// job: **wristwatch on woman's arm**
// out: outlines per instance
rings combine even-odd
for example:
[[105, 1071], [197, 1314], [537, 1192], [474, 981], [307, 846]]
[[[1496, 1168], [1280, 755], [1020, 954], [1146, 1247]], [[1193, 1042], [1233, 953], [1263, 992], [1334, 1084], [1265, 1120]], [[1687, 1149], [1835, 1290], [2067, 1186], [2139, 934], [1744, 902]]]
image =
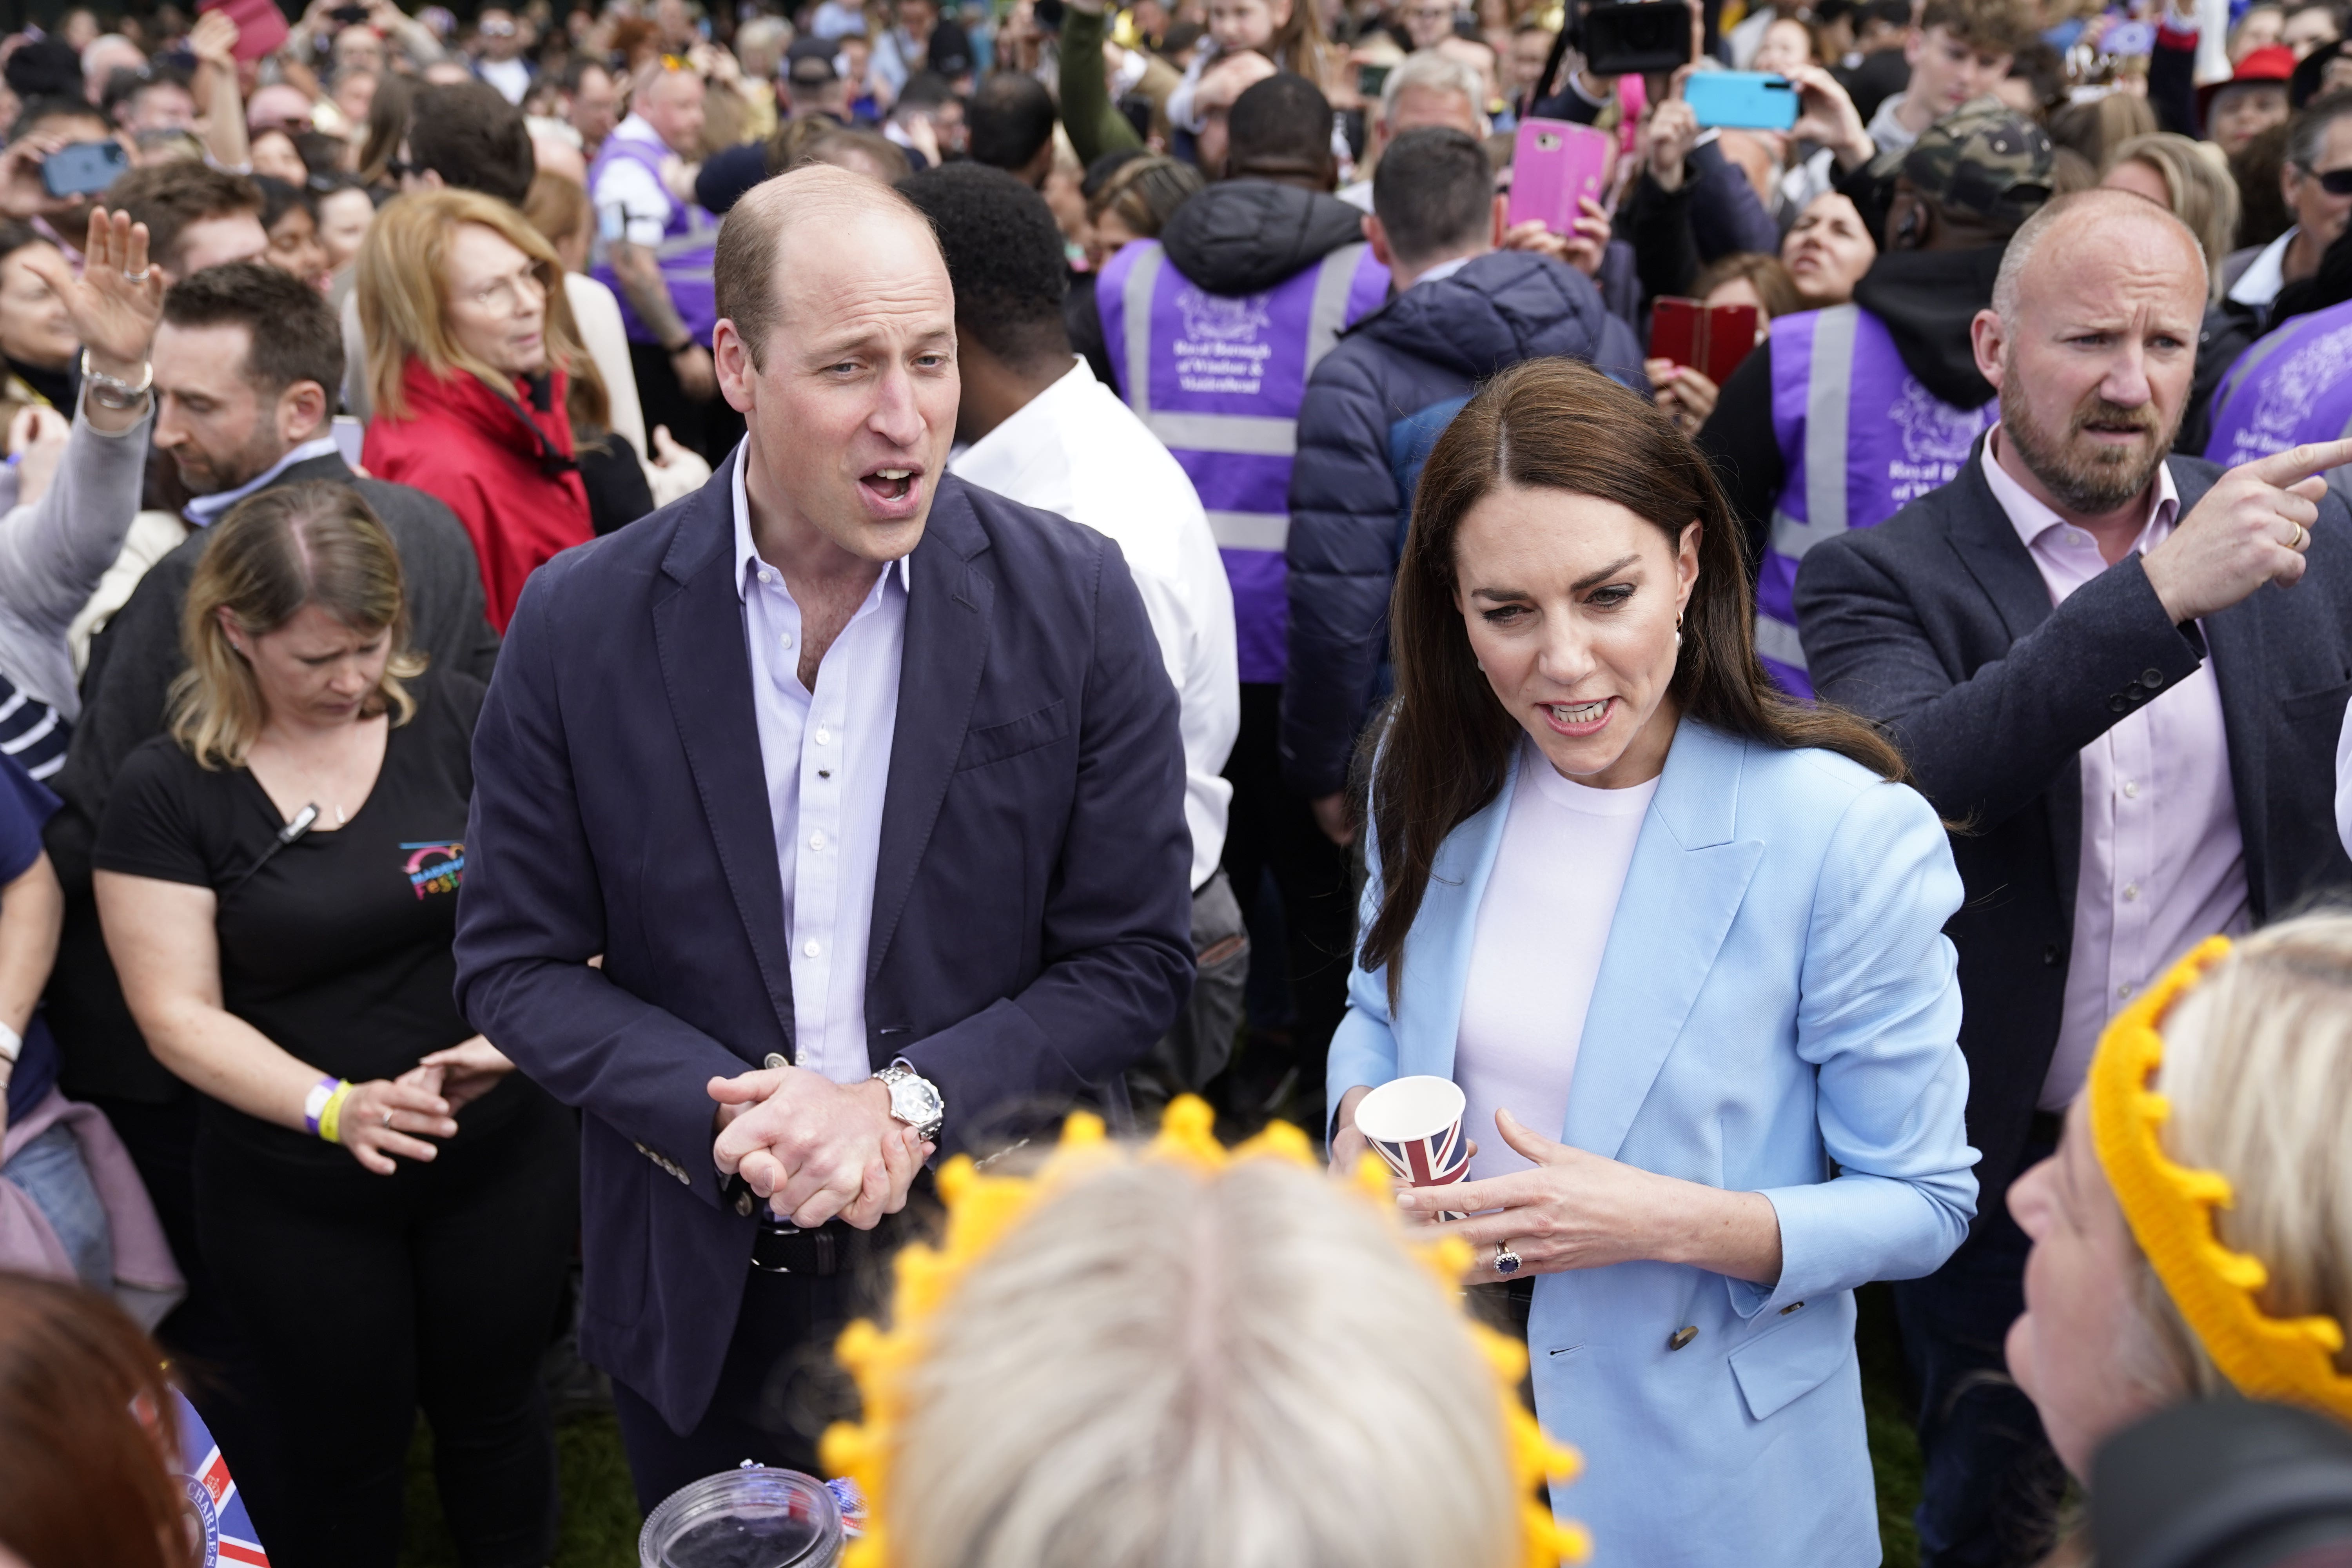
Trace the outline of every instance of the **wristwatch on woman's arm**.
[[944, 1102], [937, 1088], [902, 1059], [892, 1063], [874, 1075], [889, 1090], [892, 1117], [912, 1127], [926, 1142], [935, 1142], [944, 1120]]

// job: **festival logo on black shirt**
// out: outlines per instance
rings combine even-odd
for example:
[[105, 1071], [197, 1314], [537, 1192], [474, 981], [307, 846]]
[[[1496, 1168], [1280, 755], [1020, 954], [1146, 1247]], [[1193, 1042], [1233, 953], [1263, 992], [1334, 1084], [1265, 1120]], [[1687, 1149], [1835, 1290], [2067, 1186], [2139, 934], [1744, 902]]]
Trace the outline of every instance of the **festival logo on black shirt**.
[[419, 900], [433, 893], [454, 892], [462, 881], [465, 861], [463, 842], [437, 841], [403, 844], [399, 847], [410, 852], [404, 869]]

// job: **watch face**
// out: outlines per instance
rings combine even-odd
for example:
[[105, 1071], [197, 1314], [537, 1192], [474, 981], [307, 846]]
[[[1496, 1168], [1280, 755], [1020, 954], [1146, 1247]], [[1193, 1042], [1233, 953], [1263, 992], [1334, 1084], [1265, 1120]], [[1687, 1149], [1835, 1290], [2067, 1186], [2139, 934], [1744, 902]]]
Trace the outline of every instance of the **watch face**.
[[920, 1078], [908, 1077], [891, 1084], [891, 1095], [894, 1113], [911, 1125], [919, 1127], [926, 1126], [941, 1114], [942, 1101], [935, 1087]]

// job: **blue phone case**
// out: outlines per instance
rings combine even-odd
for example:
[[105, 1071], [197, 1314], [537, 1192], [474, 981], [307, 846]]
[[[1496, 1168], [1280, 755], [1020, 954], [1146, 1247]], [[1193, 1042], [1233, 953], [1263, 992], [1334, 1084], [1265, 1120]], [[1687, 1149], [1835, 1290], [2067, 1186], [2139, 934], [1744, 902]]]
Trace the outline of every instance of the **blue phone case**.
[[1683, 94], [1702, 127], [1786, 132], [1794, 126], [1799, 115], [1799, 92], [1787, 78], [1766, 72], [1707, 71], [1694, 74], [1684, 83]]

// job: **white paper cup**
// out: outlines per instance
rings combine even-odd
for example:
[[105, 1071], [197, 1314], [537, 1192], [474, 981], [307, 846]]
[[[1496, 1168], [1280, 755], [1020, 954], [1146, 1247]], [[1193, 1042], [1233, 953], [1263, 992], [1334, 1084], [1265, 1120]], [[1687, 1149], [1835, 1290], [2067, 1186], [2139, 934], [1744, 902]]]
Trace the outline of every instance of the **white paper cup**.
[[[1358, 1105], [1354, 1124], [1376, 1153], [1401, 1177], [1415, 1187], [1451, 1185], [1467, 1179], [1469, 1153], [1462, 1125], [1467, 1101], [1460, 1087], [1446, 1078], [1410, 1075], [1373, 1089]], [[1442, 1218], [1460, 1218], [1460, 1214], [1444, 1213]]]

